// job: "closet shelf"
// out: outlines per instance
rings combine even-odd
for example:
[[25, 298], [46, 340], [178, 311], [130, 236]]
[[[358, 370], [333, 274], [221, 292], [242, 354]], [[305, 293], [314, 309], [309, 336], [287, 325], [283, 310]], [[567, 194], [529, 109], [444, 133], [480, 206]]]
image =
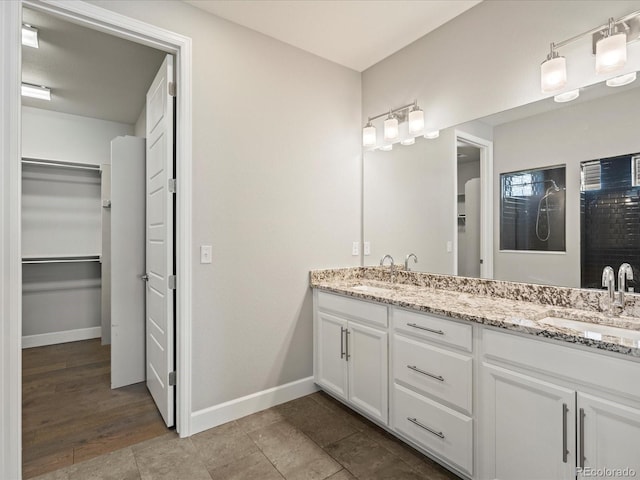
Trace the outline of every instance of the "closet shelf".
[[22, 264], [37, 264], [60, 263], [69, 263], [92, 262], [101, 262], [101, 255], [71, 255], [67, 256], [30, 256], [22, 258]]
[[70, 162], [55, 160], [51, 160], [35, 158], [23, 157], [21, 162], [24, 164], [53, 167], [62, 168], [80, 169], [83, 170], [94, 171], [101, 174], [101, 169], [100, 165], [94, 164], [87, 164], [74, 162]]

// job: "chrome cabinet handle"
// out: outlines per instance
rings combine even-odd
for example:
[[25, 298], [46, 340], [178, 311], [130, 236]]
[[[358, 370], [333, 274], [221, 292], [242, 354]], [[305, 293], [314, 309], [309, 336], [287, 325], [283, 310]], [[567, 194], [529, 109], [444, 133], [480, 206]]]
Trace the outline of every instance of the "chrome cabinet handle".
[[149, 280], [149, 276], [148, 274], [144, 274], [140, 276], [140, 279], [144, 281], [144, 282], [148, 282]]
[[351, 356], [351, 355], [349, 351], [349, 336], [351, 333], [348, 329], [345, 329], [346, 335], [345, 334], [346, 342], [346, 359], [348, 362]]
[[414, 365], [407, 365], [407, 368], [414, 371], [424, 375], [435, 379], [439, 381], [444, 382], [445, 378], [439, 375], [432, 374], [421, 369]]
[[563, 454], [562, 452], [563, 463], [567, 463], [567, 458], [569, 452], [567, 448], [568, 441], [567, 422], [568, 407], [566, 403], [563, 403], [562, 407], [563, 409], [562, 418], [563, 416], [563, 431], [562, 444]]
[[420, 422], [415, 418], [407, 417], [407, 420], [425, 430], [434, 435], [439, 437], [440, 438], [444, 440], [445, 436], [442, 432], [438, 432], [425, 425]]
[[584, 454], [584, 423], [585, 413], [583, 408], [579, 408], [579, 427], [580, 431], [579, 444], [580, 453], [579, 454], [579, 468], [584, 469], [585, 462], [586, 458]]
[[340, 347], [340, 351], [341, 353], [340, 357], [343, 358], [345, 357], [344, 344], [344, 333], [346, 329], [343, 327], [341, 327]]
[[440, 335], [445, 335], [445, 332], [441, 330], [436, 330], [425, 327], [423, 327], [414, 323], [407, 323], [407, 326], [426, 331]]

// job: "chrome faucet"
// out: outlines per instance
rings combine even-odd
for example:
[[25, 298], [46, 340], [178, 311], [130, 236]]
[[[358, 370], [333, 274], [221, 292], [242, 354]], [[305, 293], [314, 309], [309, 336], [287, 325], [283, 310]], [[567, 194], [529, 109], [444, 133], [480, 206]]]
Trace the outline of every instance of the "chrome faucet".
[[418, 263], [418, 261], [417, 256], [413, 253], [411, 253], [407, 255], [405, 259], [405, 271], [410, 271], [409, 262], [409, 260], [412, 256], [414, 260], [414, 263]]
[[617, 305], [623, 309], [625, 305], [625, 293], [627, 290], [627, 280], [633, 280], [633, 270], [630, 264], [624, 263], [619, 267], [618, 274], [618, 298]]
[[380, 266], [383, 266], [386, 259], [390, 259], [390, 265], [391, 281], [394, 282], [395, 266], [394, 261], [392, 256], [388, 254], [387, 254], [381, 259], [380, 264]]
[[615, 302], [615, 274], [613, 268], [610, 266], [605, 266], [603, 270], [602, 277], [602, 286], [607, 288], [608, 296], [609, 300], [608, 311], [612, 313]]

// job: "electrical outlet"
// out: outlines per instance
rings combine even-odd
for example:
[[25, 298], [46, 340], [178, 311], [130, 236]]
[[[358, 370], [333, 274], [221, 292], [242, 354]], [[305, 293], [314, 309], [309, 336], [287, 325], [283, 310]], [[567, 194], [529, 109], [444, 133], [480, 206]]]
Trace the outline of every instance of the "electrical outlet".
[[356, 256], [359, 255], [359, 246], [360, 242], [353, 242], [352, 247], [352, 256]]
[[203, 264], [211, 264], [212, 262], [212, 246], [210, 245], [201, 245], [200, 250], [200, 263]]
[[371, 254], [371, 246], [370, 242], [366, 241], [368, 242], [364, 242], [364, 255], [367, 256]]

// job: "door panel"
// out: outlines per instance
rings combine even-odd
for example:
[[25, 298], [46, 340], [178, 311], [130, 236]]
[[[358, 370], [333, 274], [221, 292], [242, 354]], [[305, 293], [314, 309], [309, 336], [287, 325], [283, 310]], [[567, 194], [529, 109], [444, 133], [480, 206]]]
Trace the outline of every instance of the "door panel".
[[347, 348], [344, 343], [345, 337], [344, 333], [347, 326], [347, 321], [329, 314], [318, 312], [318, 329], [317, 336], [318, 340], [317, 363], [317, 383], [343, 399], [347, 399], [347, 369], [345, 353]]
[[168, 191], [168, 182], [174, 176], [173, 141], [173, 98], [169, 95], [168, 84], [173, 81], [173, 58], [168, 54], [147, 94], [146, 110], [147, 114], [146, 189], [146, 255], [148, 280], [146, 300], [147, 304], [146, 341], [147, 369], [147, 385], [167, 425], [174, 426], [174, 387], [169, 384], [170, 373], [174, 371], [174, 290], [169, 289], [169, 279], [173, 272], [174, 256], [173, 233], [173, 194]]

